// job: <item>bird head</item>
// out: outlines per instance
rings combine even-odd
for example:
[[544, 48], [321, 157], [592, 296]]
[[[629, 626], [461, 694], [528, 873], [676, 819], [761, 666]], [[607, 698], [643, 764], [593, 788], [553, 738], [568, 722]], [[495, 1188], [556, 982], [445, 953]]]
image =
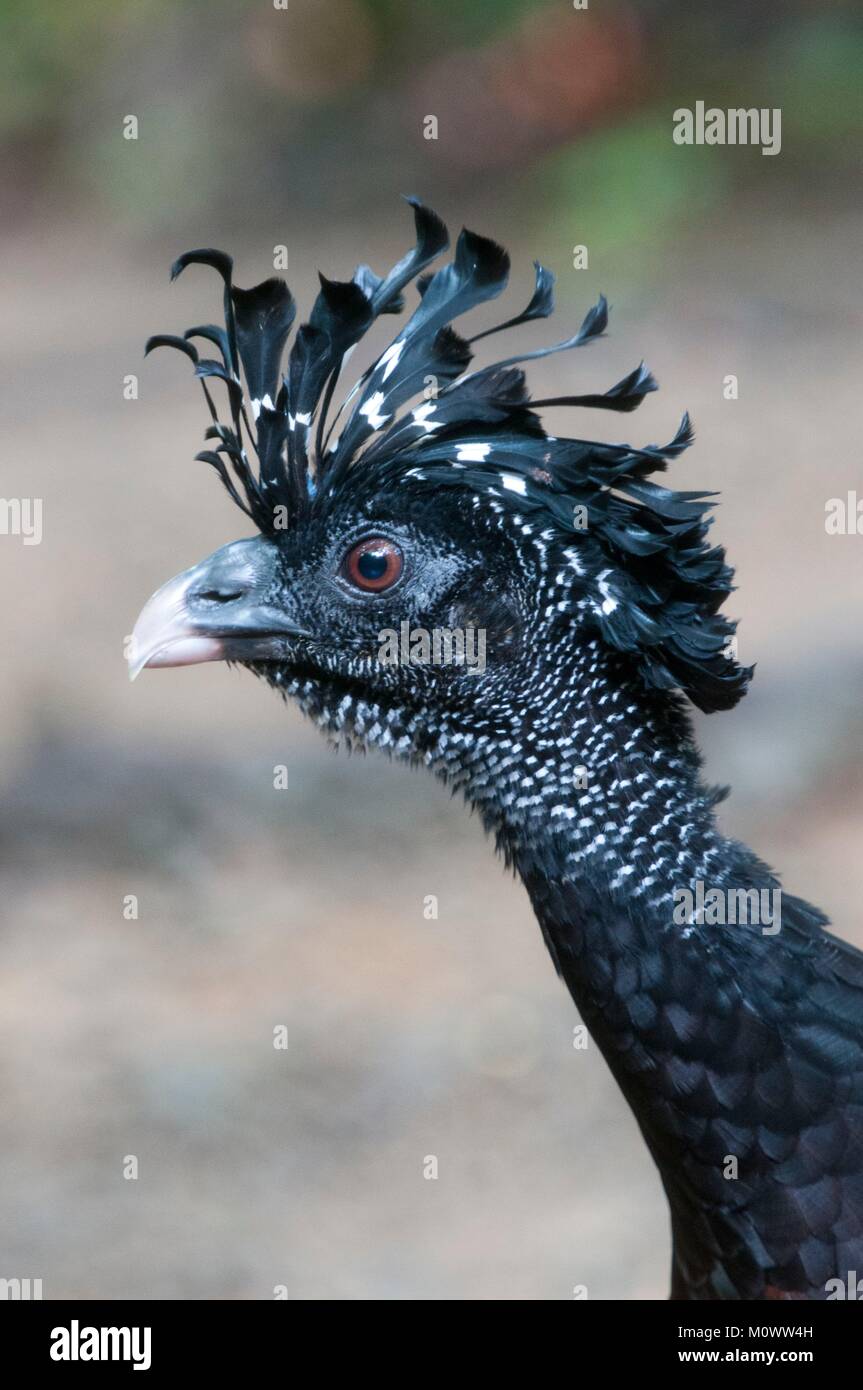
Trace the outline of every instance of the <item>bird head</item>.
[[[275, 277], [247, 291], [233, 285], [231, 258], [214, 250], [191, 251], [174, 263], [173, 276], [193, 263], [213, 267], [223, 280], [224, 327], [207, 324], [147, 344], [177, 348], [192, 361], [209, 409], [208, 447], [196, 456], [212, 466], [255, 530], [169, 581], [148, 601], [135, 626], [129, 657], [132, 675], [143, 668], [222, 660], [243, 664], [295, 700], [329, 732], [431, 760], [433, 747], [511, 736], [528, 710], [559, 700], [564, 689], [577, 703], [598, 656], [618, 663], [645, 692], [683, 692], [704, 710], [728, 707], [740, 697], [751, 674], [727, 654], [733, 626], [718, 610], [732, 579], [721, 549], [707, 545], [709, 494], [671, 491], [649, 480], [691, 442], [688, 416], [666, 446], [613, 445], [548, 436], [539, 413], [547, 404], [631, 412], [657, 384], [642, 364], [604, 393], [531, 401], [522, 362], [592, 343], [607, 327], [607, 304], [602, 296], [572, 336], [552, 347], [472, 368], [477, 342], [553, 312], [553, 276], [537, 263], [533, 294], [523, 312], [468, 340], [455, 331], [452, 321], [502, 291], [508, 279], [509, 258], [498, 244], [463, 230], [452, 261], [431, 274], [425, 268], [448, 247], [447, 230], [432, 211], [412, 199], [417, 243], [385, 277], [362, 265], [346, 283], [326, 279], [281, 368], [296, 309], [287, 285]], [[401, 313], [405, 288], [416, 279], [420, 300], [395, 339], [362, 375], [337, 412], [331, 412], [334, 389], [348, 355], [379, 315]], [[222, 421], [213, 399], [217, 389], [227, 395], [228, 423]], [[200, 357], [192, 339], [214, 343], [219, 357]]]

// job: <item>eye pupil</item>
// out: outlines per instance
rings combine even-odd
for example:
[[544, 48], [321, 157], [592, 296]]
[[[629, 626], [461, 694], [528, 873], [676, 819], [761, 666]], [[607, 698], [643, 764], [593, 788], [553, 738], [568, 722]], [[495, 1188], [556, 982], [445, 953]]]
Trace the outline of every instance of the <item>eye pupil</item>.
[[371, 581], [380, 580], [386, 573], [389, 562], [389, 557], [384, 551], [368, 550], [360, 554], [357, 563], [357, 568], [362, 577]]

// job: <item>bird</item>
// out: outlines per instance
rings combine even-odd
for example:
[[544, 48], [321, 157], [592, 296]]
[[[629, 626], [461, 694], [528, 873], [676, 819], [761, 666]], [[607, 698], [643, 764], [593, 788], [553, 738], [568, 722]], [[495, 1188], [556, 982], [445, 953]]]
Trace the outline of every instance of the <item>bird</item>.
[[[606, 391], [534, 399], [528, 387], [526, 363], [597, 344], [608, 326], [608, 301], [601, 295], [573, 334], [549, 347], [518, 351], [514, 333], [554, 310], [554, 275], [537, 261], [527, 307], [496, 325], [465, 337], [464, 316], [503, 293], [511, 260], [497, 242], [463, 228], [451, 255], [447, 226], [426, 204], [411, 197], [415, 242], [385, 276], [362, 263], [347, 282], [325, 278], [284, 359], [297, 305], [280, 276], [244, 290], [233, 283], [233, 258], [211, 247], [187, 252], [172, 266], [172, 279], [192, 265], [213, 269], [222, 281], [223, 322], [150, 338], [145, 352], [167, 345], [190, 359], [211, 418], [198, 459], [212, 467], [254, 531], [165, 583], [143, 607], [127, 647], [130, 672], [219, 660], [245, 667], [295, 704], [334, 742], [425, 767], [465, 798], [526, 890], [553, 963], [638, 1123], [667, 1197], [673, 1248], [669, 1298], [677, 1300], [831, 1299], [863, 1263], [863, 953], [826, 930], [826, 915], [791, 893], [751, 849], [721, 833], [715, 809], [729, 789], [706, 785], [688, 710], [729, 711], [745, 693], [754, 671], [737, 661], [733, 622], [720, 610], [733, 585], [724, 550], [709, 540], [714, 493], [673, 489], [655, 480], [694, 440], [687, 413], [666, 445], [633, 446], [551, 435], [542, 421], [545, 407], [632, 412], [658, 384], [643, 362]], [[352, 350], [384, 315], [402, 315], [400, 329], [334, 409], [335, 389]], [[474, 633], [483, 636], [483, 661], [468, 659], [464, 641], [436, 662], [416, 635]], [[480, 365], [488, 337], [508, 333], [514, 354]], [[393, 652], [384, 635], [408, 632], [412, 641]]]

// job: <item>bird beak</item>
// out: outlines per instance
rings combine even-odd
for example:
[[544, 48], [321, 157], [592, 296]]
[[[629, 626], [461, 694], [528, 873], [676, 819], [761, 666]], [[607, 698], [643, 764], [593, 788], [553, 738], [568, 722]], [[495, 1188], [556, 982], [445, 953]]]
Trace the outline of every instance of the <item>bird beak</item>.
[[222, 660], [266, 660], [285, 656], [287, 639], [311, 636], [271, 601], [279, 556], [275, 544], [260, 537], [228, 544], [197, 565], [167, 582], [148, 600], [135, 623], [127, 655], [130, 679], [134, 680], [144, 667], [170, 667]]

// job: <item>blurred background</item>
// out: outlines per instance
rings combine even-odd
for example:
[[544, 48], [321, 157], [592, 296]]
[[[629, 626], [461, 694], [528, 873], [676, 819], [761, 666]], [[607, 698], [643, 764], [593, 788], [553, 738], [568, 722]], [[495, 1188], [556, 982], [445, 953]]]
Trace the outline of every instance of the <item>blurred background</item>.
[[[787, 886], [825, 907], [841, 933], [863, 944], [861, 536], [825, 534], [825, 502], [863, 487], [860, 440], [863, 25], [858, 5], [837, 0], [593, 0], [586, 12], [560, 0], [183, 0], [7, 0], [0, 11], [2, 497], [43, 499], [42, 544], [0, 534], [4, 661], [0, 665], [0, 1088], [4, 1131], [0, 1177], [0, 1277], [42, 1278], [44, 1297], [271, 1298], [277, 1284], [299, 1299], [536, 1299], [665, 1297], [670, 1257], [664, 1201], [644, 1145], [596, 1050], [573, 1050], [574, 1009], [554, 974], [522, 890], [494, 859], [476, 821], [431, 780], [376, 759], [338, 757], [262, 684], [214, 665], [126, 678], [122, 643], [147, 595], [173, 573], [246, 531], [209, 469], [194, 461], [206, 419], [186, 362], [168, 353], [141, 361], [146, 336], [219, 317], [216, 277], [193, 269], [171, 288], [167, 266], [186, 247], [215, 244], [233, 252], [241, 285], [272, 275], [274, 247], [287, 247], [289, 283], [308, 307], [317, 268], [345, 279], [359, 260], [384, 270], [412, 241], [405, 192], [509, 246], [515, 310], [529, 297], [534, 256], [559, 273], [558, 328], [523, 329], [525, 346], [565, 336], [602, 289], [614, 304], [610, 336], [587, 355], [539, 362], [531, 380], [539, 395], [603, 389], [644, 356], [664, 387], [625, 425], [590, 420], [598, 438], [669, 439], [685, 406], [699, 433], [673, 481], [722, 489], [716, 529], [738, 571], [739, 658], [759, 664], [753, 689], [738, 711], [698, 721], [710, 779], [734, 784], [722, 823], [782, 869]], [[679, 146], [672, 141], [672, 113], [696, 103], [782, 109], [782, 149]], [[274, 765], [289, 767], [289, 789], [273, 790]], [[425, 895], [439, 896], [439, 920], [424, 920]], [[440, 1177], [424, 1180], [423, 1158], [434, 1154]], [[739, 377], [739, 399], [723, 398], [728, 374]], [[289, 1028], [288, 1051], [273, 1049], [277, 1026]]]

